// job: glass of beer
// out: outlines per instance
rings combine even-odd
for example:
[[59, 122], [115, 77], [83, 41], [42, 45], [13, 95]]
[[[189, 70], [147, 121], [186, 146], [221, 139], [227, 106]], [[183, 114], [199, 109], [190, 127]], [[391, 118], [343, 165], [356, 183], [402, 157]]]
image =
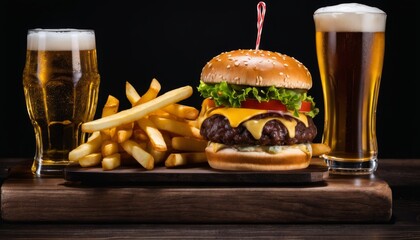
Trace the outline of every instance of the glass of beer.
[[322, 141], [331, 148], [331, 152], [322, 156], [328, 166], [330, 172], [334, 174], [356, 175], [373, 173], [377, 168], [378, 162], [378, 151], [376, 131], [376, 113], [383, 63], [385, 43], [385, 37], [386, 13], [377, 8], [356, 3], [346, 3], [317, 9], [313, 14], [316, 31], [316, 51], [323, 91], [325, 111], [324, 116], [324, 127]]
[[81, 131], [82, 123], [92, 120], [96, 110], [100, 80], [100, 76], [98, 72], [95, 37], [94, 31], [89, 29], [29, 29], [27, 36], [27, 44], [26, 61], [23, 73], [23, 84], [27, 110], [35, 132], [36, 150], [32, 167], [32, 173], [37, 176], [48, 175], [62, 175], [64, 167], [69, 164], [68, 155], [70, 151], [85, 141], [86, 136]]

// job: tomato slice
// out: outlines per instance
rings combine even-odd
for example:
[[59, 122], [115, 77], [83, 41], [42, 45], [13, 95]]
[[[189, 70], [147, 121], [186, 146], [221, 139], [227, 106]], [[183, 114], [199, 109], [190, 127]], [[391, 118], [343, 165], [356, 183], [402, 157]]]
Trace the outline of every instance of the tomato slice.
[[[244, 108], [259, 109], [268, 110], [287, 111], [286, 107], [282, 102], [278, 100], [273, 100], [257, 102], [259, 101], [255, 99], [247, 99], [241, 103], [241, 107]], [[302, 101], [301, 106], [302, 107], [298, 110], [301, 112], [309, 112], [311, 109], [311, 102], [307, 101]]]
[[298, 110], [301, 112], [310, 112], [312, 107], [312, 103], [309, 101], [302, 101], [301, 104], [301, 108]]
[[269, 110], [273, 110], [286, 111], [287, 109], [286, 107], [281, 101], [277, 100], [261, 101], [260, 103], [258, 100], [254, 99], [248, 99], [242, 102], [241, 103], [241, 107], [244, 108], [258, 109]]

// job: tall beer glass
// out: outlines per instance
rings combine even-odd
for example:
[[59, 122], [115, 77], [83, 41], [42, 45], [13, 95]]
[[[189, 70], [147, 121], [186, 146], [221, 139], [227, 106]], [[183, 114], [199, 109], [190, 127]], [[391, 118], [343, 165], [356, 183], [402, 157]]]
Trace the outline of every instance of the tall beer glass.
[[92, 120], [96, 110], [100, 78], [97, 65], [95, 34], [93, 30], [83, 29], [30, 29], [27, 35], [27, 43], [26, 62], [23, 74], [23, 83], [27, 110], [31, 121], [34, 127], [36, 142], [36, 149], [32, 170], [36, 176], [62, 174], [65, 166], [69, 164], [68, 155], [70, 151], [85, 141], [85, 137], [81, 130], [82, 123]]
[[323, 142], [331, 147], [331, 152], [322, 156], [325, 160], [331, 173], [342, 174], [369, 174], [375, 171], [377, 167], [378, 150], [376, 132], [376, 110], [383, 64], [385, 40], [386, 13], [377, 8], [355, 3], [348, 3], [320, 8], [314, 12], [314, 18], [316, 33], [316, 50], [323, 91], [325, 110]]

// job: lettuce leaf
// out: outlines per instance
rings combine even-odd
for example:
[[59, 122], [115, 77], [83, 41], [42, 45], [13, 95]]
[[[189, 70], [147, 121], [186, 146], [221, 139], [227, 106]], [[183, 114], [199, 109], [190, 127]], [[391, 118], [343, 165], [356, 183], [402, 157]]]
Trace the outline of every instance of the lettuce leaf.
[[260, 102], [263, 101], [268, 101], [272, 99], [281, 101], [285, 105], [287, 109], [294, 112], [294, 115], [298, 115], [298, 111], [300, 108], [302, 100], [311, 102], [311, 111], [306, 113], [305, 114], [313, 118], [319, 113], [319, 109], [315, 107], [315, 103], [312, 97], [307, 95], [305, 90], [277, 88], [273, 86], [267, 87], [257, 87], [237, 85], [230, 84], [223, 82], [212, 84], [202, 82], [201, 80], [197, 90], [203, 98], [212, 98], [215, 102], [216, 106], [220, 106], [233, 107], [237, 108], [241, 107], [241, 102], [251, 98], [256, 99]]

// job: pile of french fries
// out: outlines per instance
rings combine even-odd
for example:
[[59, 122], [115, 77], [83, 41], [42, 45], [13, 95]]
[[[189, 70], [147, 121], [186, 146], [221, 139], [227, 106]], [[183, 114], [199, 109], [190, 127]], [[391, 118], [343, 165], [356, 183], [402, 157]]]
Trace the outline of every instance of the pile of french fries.
[[80, 145], [69, 153], [69, 160], [78, 164], [83, 167], [91, 167], [101, 165], [103, 170], [111, 170], [126, 165], [139, 164], [147, 170], [152, 170], [156, 165], [161, 164], [169, 168], [189, 164], [207, 162], [205, 154], [205, 148], [208, 142], [199, 134], [198, 121], [200, 114], [199, 110], [191, 106], [179, 104], [179, 102], [191, 96], [193, 91], [191, 86], [180, 87], [160, 95], [161, 86], [158, 80], [152, 79], [148, 90], [141, 96], [130, 83], [126, 82], [125, 90], [126, 96], [132, 107], [128, 109], [119, 111], [119, 100], [110, 94], [103, 108], [101, 118], [82, 124], [82, 132], [91, 134], [86, 142]]

